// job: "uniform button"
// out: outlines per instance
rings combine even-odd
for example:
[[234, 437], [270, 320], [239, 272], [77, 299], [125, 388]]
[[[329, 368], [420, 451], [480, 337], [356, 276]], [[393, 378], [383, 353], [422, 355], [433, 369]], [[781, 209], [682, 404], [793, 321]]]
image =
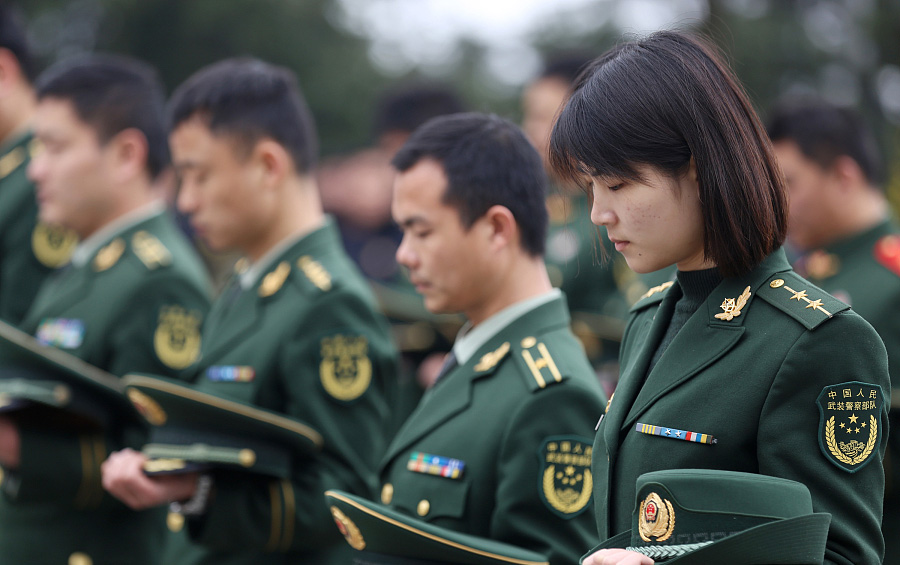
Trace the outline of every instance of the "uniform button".
[[71, 554], [68, 561], [68, 565], [92, 565], [92, 560], [87, 554], [80, 552], [76, 552]]
[[383, 487], [381, 493], [381, 500], [383, 504], [390, 504], [392, 500], [394, 492], [393, 484], [389, 483], [385, 483]]
[[169, 512], [166, 519], [167, 526], [170, 531], [175, 533], [179, 532], [183, 528], [185, 519], [183, 515], [179, 513], [175, 512]]
[[422, 499], [418, 504], [417, 508], [417, 512], [420, 516], [424, 517], [429, 513], [430, 509], [430, 502], [426, 499]]

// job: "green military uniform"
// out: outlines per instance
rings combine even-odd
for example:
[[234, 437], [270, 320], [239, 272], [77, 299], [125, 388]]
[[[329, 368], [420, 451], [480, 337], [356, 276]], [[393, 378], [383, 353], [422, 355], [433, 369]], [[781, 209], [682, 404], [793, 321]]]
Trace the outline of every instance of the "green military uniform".
[[[199, 325], [208, 307], [207, 285], [202, 266], [172, 221], [160, 210], [109, 235], [105, 243], [91, 253], [83, 265], [67, 267], [46, 281], [21, 327], [44, 343], [56, 346], [117, 376], [133, 370], [174, 375], [189, 367], [199, 355]], [[100, 465], [112, 450], [142, 443], [144, 430], [136, 426], [92, 431], [55, 427], [41, 420], [19, 422], [21, 461], [19, 469], [5, 472], [0, 500], [0, 554], [4, 563], [156, 563], [164, 535], [164, 514], [155, 511], [134, 512], [103, 492], [100, 482]]]
[[168, 563], [347, 563], [348, 548], [335, 528], [321, 493], [333, 487], [368, 496], [374, 488], [376, 464], [385, 447], [386, 406], [383, 391], [385, 380], [394, 378], [397, 360], [386, 321], [378, 314], [370, 290], [344, 252], [332, 222], [308, 234], [269, 261], [262, 259], [260, 277], [243, 291], [236, 278], [215, 304], [203, 332], [203, 364], [194, 382], [197, 390], [292, 416], [307, 423], [322, 434], [322, 453], [296, 466], [291, 482], [243, 473], [214, 472], [214, 496], [203, 515], [186, 519], [186, 530], [203, 551], [199, 554], [187, 547], [184, 537], [176, 537]]
[[[847, 303], [874, 327], [884, 341], [888, 355], [893, 387], [900, 390], [900, 290], [900, 230], [892, 221], [884, 221], [868, 230], [806, 254], [795, 262], [794, 268], [812, 282]], [[886, 477], [883, 533], [885, 533], [886, 553], [885, 564], [900, 564], [900, 519], [900, 436], [895, 433], [889, 440], [889, 448], [885, 460]], [[891, 414], [891, 426], [900, 425], [900, 412], [895, 404]]]
[[0, 149], [0, 319], [16, 325], [21, 321], [31, 304], [43, 280], [56, 268], [67, 262], [76, 242], [75, 235], [60, 229], [54, 229], [38, 222], [37, 217], [38, 211], [33, 184], [27, 179], [26, 169], [36, 145], [29, 133], [23, 136]]
[[824, 563], [856, 564], [880, 563], [883, 544], [880, 527], [884, 478], [881, 462], [888, 433], [886, 392], [890, 389], [884, 345], [869, 325], [849, 307], [795, 274], [780, 249], [747, 275], [723, 280], [685, 323], [648, 373], [648, 368], [682, 294], [681, 284], [672, 282], [656, 288], [634, 306], [623, 340], [620, 383], [601, 423], [594, 445], [595, 508], [601, 541], [631, 528], [636, 477], [648, 471], [685, 468], [723, 469], [777, 476], [801, 482], [810, 489], [814, 511], [833, 514]]
[[[449, 371], [424, 395], [423, 400], [392, 441], [381, 467], [381, 501], [393, 509], [420, 518], [433, 525], [514, 545], [546, 556], [551, 563], [574, 563], [595, 537], [593, 518], [588, 510], [591, 486], [590, 458], [592, 427], [603, 407], [603, 393], [578, 341], [572, 333], [565, 299], [555, 291], [549, 298], [510, 320], [486, 339], [468, 360], [461, 355], [459, 365]], [[491, 325], [491, 318], [471, 331]], [[461, 350], [458, 339], [453, 352]]]

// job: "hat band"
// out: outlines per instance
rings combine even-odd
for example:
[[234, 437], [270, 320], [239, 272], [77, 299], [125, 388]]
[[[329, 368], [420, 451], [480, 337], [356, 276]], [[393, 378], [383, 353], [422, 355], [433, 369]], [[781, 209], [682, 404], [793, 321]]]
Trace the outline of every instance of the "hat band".
[[633, 547], [625, 547], [627, 551], [637, 552], [647, 556], [655, 560], [668, 559], [681, 556], [713, 543], [712, 541], [701, 542], [688, 544], [674, 545], [647, 546]]

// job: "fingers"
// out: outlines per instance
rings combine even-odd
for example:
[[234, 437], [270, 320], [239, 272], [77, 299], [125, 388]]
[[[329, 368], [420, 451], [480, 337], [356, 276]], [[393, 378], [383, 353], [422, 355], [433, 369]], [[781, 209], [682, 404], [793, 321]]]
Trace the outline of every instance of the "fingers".
[[591, 554], [582, 561], [582, 565], [653, 565], [654, 561], [650, 558], [642, 554], [621, 549], [604, 549]]
[[103, 488], [131, 508], [137, 510], [141, 510], [167, 503], [166, 493], [154, 479], [146, 476], [143, 471], [143, 465], [146, 460], [145, 455], [130, 449], [126, 449], [111, 454], [101, 467]]

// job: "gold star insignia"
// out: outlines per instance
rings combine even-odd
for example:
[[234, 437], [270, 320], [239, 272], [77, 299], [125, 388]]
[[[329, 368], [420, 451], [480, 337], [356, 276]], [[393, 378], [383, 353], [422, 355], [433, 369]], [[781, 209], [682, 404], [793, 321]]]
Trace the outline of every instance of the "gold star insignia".
[[852, 431], [855, 431], [853, 432], [858, 434], [860, 432], [860, 428], [857, 428]]
[[850, 423], [856, 423], [858, 419], [858, 417], [853, 414], [849, 419]]
[[866, 423], [864, 422], [860, 424], [862, 425], [861, 426], [864, 428], [866, 427]]
[[821, 307], [822, 306], [822, 302], [821, 298], [816, 300], [808, 302], [810, 303], [805, 307], [808, 308], [812, 308], [815, 310]]
[[843, 428], [845, 428], [845, 424], [842, 422], [841, 424], [840, 422], [840, 427]]
[[790, 298], [793, 300], [799, 300], [807, 298], [807, 294], [805, 290], [801, 290], [799, 291], [795, 291], [792, 297]]

